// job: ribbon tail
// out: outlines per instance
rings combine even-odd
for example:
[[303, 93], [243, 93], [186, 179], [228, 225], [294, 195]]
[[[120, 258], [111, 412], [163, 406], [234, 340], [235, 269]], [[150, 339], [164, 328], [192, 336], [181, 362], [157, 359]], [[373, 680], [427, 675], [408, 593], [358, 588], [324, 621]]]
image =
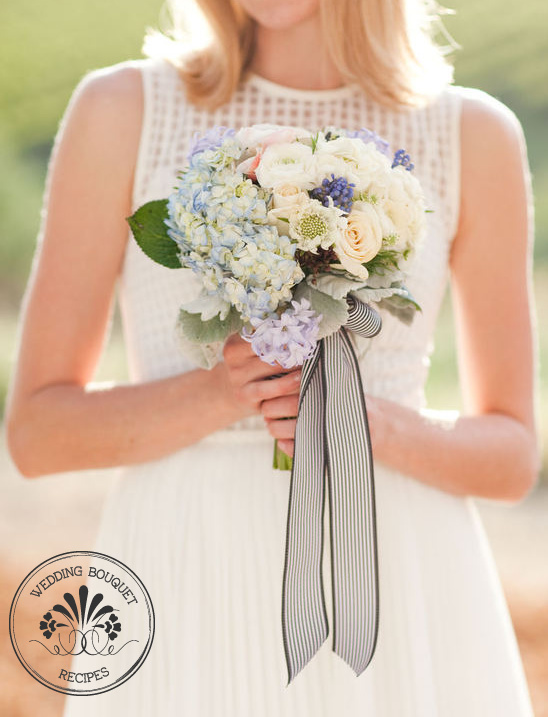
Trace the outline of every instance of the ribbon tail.
[[282, 630], [288, 674], [287, 686], [316, 653], [328, 636], [328, 623], [323, 584], [322, 565], [324, 538], [323, 520], [325, 500], [325, 469], [323, 445], [323, 419], [322, 376], [319, 366], [321, 351], [321, 340], [312, 358], [305, 362], [301, 382], [301, 391], [295, 438], [295, 446], [290, 486], [286, 536], [286, 546], [282, 593]]
[[373, 463], [370, 437], [364, 396], [358, 363], [347, 331], [343, 329], [324, 339], [323, 367], [325, 390], [325, 414], [328, 484], [329, 488], [332, 574], [333, 606], [333, 651], [339, 656], [359, 675], [364, 671], [372, 658], [377, 642], [379, 611], [377, 544]]

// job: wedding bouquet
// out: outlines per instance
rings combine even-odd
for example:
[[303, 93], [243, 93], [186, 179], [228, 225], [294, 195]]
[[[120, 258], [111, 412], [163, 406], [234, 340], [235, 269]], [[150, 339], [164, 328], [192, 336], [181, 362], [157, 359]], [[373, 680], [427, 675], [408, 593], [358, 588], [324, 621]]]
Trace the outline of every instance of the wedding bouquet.
[[351, 131], [328, 127], [313, 133], [301, 128], [262, 124], [238, 130], [216, 127], [195, 140], [173, 193], [166, 199], [146, 203], [128, 220], [138, 244], [149, 257], [170, 268], [186, 267], [197, 275], [202, 289], [196, 299], [181, 307], [177, 321], [181, 343], [199, 366], [210, 368], [219, 358], [223, 342], [232, 332], [240, 332], [262, 360], [288, 369], [304, 363], [313, 354], [317, 341], [332, 334], [348, 322], [349, 302], [377, 303], [408, 324], [420, 308], [404, 285], [405, 269], [423, 232], [425, 208], [421, 186], [412, 173], [413, 163], [402, 148], [393, 155], [387, 142], [368, 129]]
[[209, 368], [220, 359], [223, 342], [232, 332], [240, 332], [263, 361], [286, 368], [303, 364], [293, 460], [275, 449], [274, 467], [291, 468], [282, 595], [282, 628], [289, 683], [317, 651], [329, 632], [321, 576], [324, 498], [329, 495], [333, 600], [337, 639], [332, 649], [359, 675], [371, 661], [377, 640], [379, 605], [373, 461], [364, 394], [357, 360], [348, 331], [370, 338], [381, 329], [381, 317], [370, 305], [375, 303], [409, 324], [420, 308], [405, 286], [406, 268], [423, 233], [425, 209], [422, 189], [412, 173], [413, 164], [403, 148], [392, 154], [387, 142], [365, 128], [354, 132], [328, 127], [313, 133], [301, 128], [262, 124], [238, 130], [217, 127], [196, 139], [171, 196], [144, 205], [128, 220], [138, 243], [148, 256], [169, 268], [187, 267], [198, 277], [199, 295], [180, 309], [177, 325], [183, 348], [201, 366]]

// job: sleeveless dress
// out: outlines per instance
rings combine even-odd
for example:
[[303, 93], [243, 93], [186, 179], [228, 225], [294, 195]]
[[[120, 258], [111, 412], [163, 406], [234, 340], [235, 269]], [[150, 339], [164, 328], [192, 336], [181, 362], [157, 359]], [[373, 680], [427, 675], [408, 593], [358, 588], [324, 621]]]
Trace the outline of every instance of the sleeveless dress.
[[[473, 501], [428, 486], [375, 460], [380, 606], [379, 640], [371, 663], [359, 678], [332, 650], [331, 637], [288, 687], [281, 627], [281, 593], [290, 473], [271, 469], [273, 442], [260, 416], [252, 416], [160, 460], [123, 469], [106, 503], [95, 549], [122, 560], [140, 576], [152, 597], [156, 616], [156, 636], [148, 658], [136, 674], [120, 687], [98, 696], [66, 698], [65, 717], [139, 715], [203, 717], [531, 717], [532, 710], [512, 624], [489, 547]], [[263, 121], [317, 128], [327, 125], [372, 129], [412, 157], [430, 209], [427, 238], [416, 255], [408, 285], [423, 310], [409, 327], [383, 311], [383, 328], [375, 338], [355, 338], [365, 393], [395, 401], [422, 412], [427, 410], [424, 392], [438, 311], [447, 286], [449, 252], [458, 221], [460, 109], [465, 89], [450, 87], [425, 108], [399, 112], [380, 107], [355, 86], [316, 91], [291, 90], [252, 74], [242, 83], [229, 103], [211, 113], [187, 104], [177, 72], [165, 61], [148, 59], [125, 62], [140, 69], [144, 86], [145, 112], [134, 187], [134, 207], [170, 194], [194, 133], [218, 124], [235, 128]], [[196, 368], [179, 350], [173, 329], [179, 307], [193, 292], [190, 270], [168, 270], [150, 261], [130, 237], [118, 289], [132, 383], [150, 381]], [[323, 569], [328, 616], [332, 626], [329, 540], [325, 541]]]

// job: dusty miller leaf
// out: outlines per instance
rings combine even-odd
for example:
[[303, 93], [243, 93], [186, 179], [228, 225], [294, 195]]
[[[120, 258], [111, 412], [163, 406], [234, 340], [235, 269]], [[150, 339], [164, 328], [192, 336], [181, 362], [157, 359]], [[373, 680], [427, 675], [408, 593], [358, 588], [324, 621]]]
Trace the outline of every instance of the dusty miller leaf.
[[180, 308], [178, 321], [183, 335], [186, 339], [194, 343], [206, 344], [223, 341], [231, 334], [240, 331], [243, 325], [239, 313], [233, 307], [223, 321], [218, 315], [204, 322], [199, 313], [191, 313]]
[[348, 318], [348, 305], [345, 299], [335, 299], [329, 295], [312, 288], [307, 282], [303, 281], [297, 285], [294, 294], [294, 299], [299, 301], [305, 297], [310, 303], [312, 308], [316, 313], [322, 315], [318, 335], [318, 339], [331, 335], [347, 322]]

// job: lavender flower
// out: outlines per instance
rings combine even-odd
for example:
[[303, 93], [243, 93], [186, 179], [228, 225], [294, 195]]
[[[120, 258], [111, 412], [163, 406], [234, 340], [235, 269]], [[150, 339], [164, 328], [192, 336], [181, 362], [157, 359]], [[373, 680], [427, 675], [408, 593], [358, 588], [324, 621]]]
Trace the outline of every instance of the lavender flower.
[[234, 129], [221, 126], [217, 126], [210, 129], [201, 137], [199, 132], [195, 132], [188, 156], [189, 161], [197, 154], [205, 151], [218, 149], [227, 138], [234, 137], [236, 133]]
[[346, 136], [350, 138], [359, 138], [365, 143], [373, 142], [379, 151], [387, 156], [391, 157], [391, 152], [389, 142], [382, 138], [374, 132], [366, 128], [362, 128], [354, 131], [347, 131]]
[[255, 319], [249, 320], [255, 330], [251, 331], [244, 327], [242, 331], [242, 337], [250, 343], [254, 351], [262, 360], [271, 365], [277, 364], [287, 369], [302, 365], [304, 361], [312, 356], [317, 342], [320, 321], [322, 317], [310, 309], [310, 302], [304, 298], [299, 302], [295, 300], [291, 301], [292, 307], [286, 310], [279, 318]]

